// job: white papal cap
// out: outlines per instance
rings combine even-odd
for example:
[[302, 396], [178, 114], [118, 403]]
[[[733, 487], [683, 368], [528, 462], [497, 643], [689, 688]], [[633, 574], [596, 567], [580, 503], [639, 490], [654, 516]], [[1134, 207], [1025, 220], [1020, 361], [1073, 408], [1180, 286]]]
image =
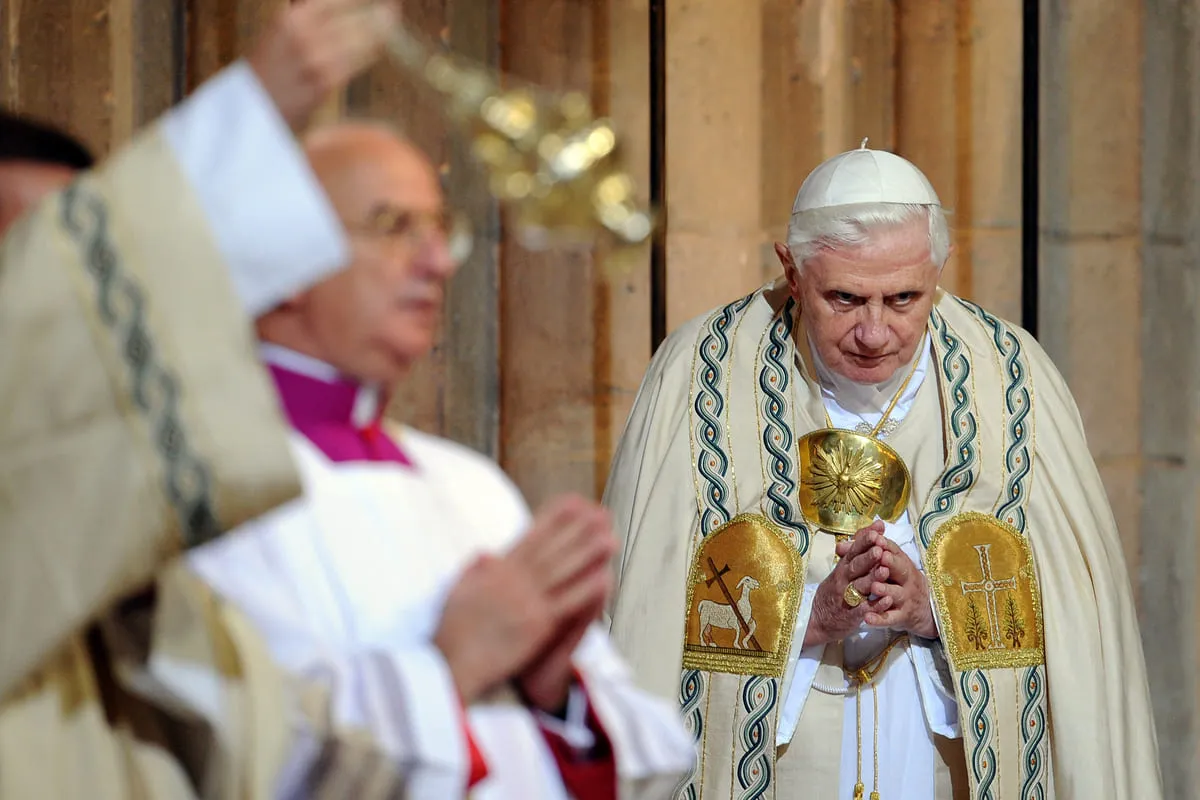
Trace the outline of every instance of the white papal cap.
[[791, 214], [822, 208], [861, 203], [884, 203], [940, 205], [940, 200], [927, 178], [914, 164], [890, 152], [867, 149], [865, 138], [860, 148], [842, 153], [822, 163], [811, 172], [798, 190]]

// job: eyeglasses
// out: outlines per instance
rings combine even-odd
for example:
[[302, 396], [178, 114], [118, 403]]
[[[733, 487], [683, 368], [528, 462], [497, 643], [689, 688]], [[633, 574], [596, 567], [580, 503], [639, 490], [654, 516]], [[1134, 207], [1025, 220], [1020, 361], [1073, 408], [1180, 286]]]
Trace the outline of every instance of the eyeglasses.
[[361, 225], [345, 224], [347, 232], [383, 239], [411, 252], [427, 245], [439, 237], [444, 240], [451, 259], [457, 264], [464, 262], [473, 248], [473, 235], [469, 220], [464, 213], [449, 210], [427, 211], [416, 211], [404, 210], [385, 205], [377, 208], [368, 215], [367, 222]]

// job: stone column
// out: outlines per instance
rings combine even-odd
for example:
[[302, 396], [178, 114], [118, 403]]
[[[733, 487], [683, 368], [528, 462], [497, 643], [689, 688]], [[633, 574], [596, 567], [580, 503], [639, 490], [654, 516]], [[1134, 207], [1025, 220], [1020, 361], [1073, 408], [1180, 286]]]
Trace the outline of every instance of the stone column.
[[80, 138], [100, 156], [126, 141], [132, 132], [167, 109], [183, 76], [176, 69], [181, 66], [173, 41], [173, 30], [178, 21], [170, 4], [134, 2], [130, 0], [61, 0], [53, 3], [34, 0], [5, 0], [0, 3], [0, 105], [59, 126]]
[[1142, 168], [1141, 381], [1145, 400], [1141, 429], [1143, 451], [1140, 566], [1136, 575], [1141, 597], [1141, 619], [1157, 725], [1166, 792], [1168, 797], [1196, 797], [1200, 740], [1197, 715], [1198, 609], [1197, 587], [1200, 523], [1196, 500], [1200, 492], [1200, 318], [1196, 313], [1200, 298], [1200, 124], [1200, 0], [1145, 0], [1142, 84]]
[[[500, 392], [502, 465], [533, 504], [565, 490], [596, 494], [607, 472], [596, 464], [597, 419], [596, 412], [597, 372], [598, 262], [594, 250], [528, 251], [506, 232], [501, 243], [500, 296]], [[597, 64], [605, 63], [605, 4], [592, 5], [571, 0], [524, 0], [504, 5], [501, 24], [502, 66], [512, 76], [560, 90], [576, 90], [597, 97]]]
[[1136, 0], [1052, 0], [1042, 4], [1042, 63], [1040, 331], [1042, 342], [1067, 380], [1080, 409], [1091, 450], [1105, 484], [1121, 534], [1129, 567], [1135, 571], [1138, 562], [1141, 389], [1141, 192], [1142, 78], [1135, 67], [1142, 59], [1142, 2]]
[[697, 314], [758, 287], [761, 273], [759, 259], [762, 152], [762, 11], [760, 4], [717, 0], [667, 0], [666, 70], [667, 327], [670, 331]]
[[897, 11], [893, 0], [816, 0], [798, 3], [794, 0], [762, 0], [762, 60], [761, 101], [762, 113], [760, 283], [777, 277], [781, 271], [772, 243], [784, 240], [794, 196], [805, 176], [824, 159], [856, 147], [866, 137], [871, 148], [895, 150], [899, 99], [897, 95]]
[[[594, 395], [595, 413], [595, 492], [602, 494], [613, 452], [620, 437], [651, 354], [651, 248], [647, 245], [613, 260], [606, 260], [599, 272], [595, 293]], [[598, 33], [603, 40], [595, 56], [599, 66], [594, 92], [596, 108], [612, 119], [620, 134], [626, 166], [637, 184], [641, 201], [648, 203], [651, 197], [651, 103], [650, 0], [609, 0], [595, 3]]]
[[949, 213], [955, 252], [942, 277], [943, 287], [978, 302], [1004, 318], [1020, 323], [1021, 271], [1021, 71], [1022, 17], [1020, 4], [1005, 0], [900, 0], [898, 13], [897, 152], [915, 162], [929, 177]]

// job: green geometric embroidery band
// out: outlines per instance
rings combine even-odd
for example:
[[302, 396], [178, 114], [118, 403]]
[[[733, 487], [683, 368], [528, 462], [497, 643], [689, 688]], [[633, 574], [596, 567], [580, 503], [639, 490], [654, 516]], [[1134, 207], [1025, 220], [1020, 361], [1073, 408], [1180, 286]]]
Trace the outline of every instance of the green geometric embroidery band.
[[[978, 317], [989, 332], [1003, 368], [1004, 384], [1005, 477], [995, 512], [997, 518], [1011, 525], [1023, 534], [1027, 533], [1026, 507], [1033, 465], [1034, 410], [1029, 367], [1024, 358], [1019, 337], [1009, 325], [975, 304], [960, 299], [961, 304]], [[1021, 700], [1019, 719], [1021, 735], [1020, 781], [1022, 799], [1044, 798], [1050, 769], [1049, 739], [1046, 734], [1049, 713], [1044, 666], [1032, 666], [1018, 671], [1017, 678]]]
[[[928, 548], [939, 525], [958, 513], [967, 494], [978, 478], [978, 424], [971, 391], [972, 365], [968, 350], [940, 312], [935, 308], [931, 315], [934, 354], [939, 371], [938, 378], [944, 387], [943, 396], [949, 398], [948, 433], [950, 458], [918, 526], [923, 547]], [[996, 756], [992, 742], [995, 722], [988, 713], [991, 687], [985, 673], [978, 669], [959, 673], [959, 702], [965, 705], [960, 709], [965, 747], [972, 778], [973, 796], [978, 800], [992, 797], [991, 786], [995, 776]]]
[[1005, 378], [1004, 403], [1006, 442], [1006, 478], [995, 516], [1024, 534], [1026, 525], [1025, 508], [1029, 494], [1028, 484], [1032, 471], [1033, 412], [1028, 366], [1024, 360], [1019, 338], [1007, 324], [973, 303], [959, 299], [960, 303], [978, 317], [992, 334], [993, 342], [1002, 364]]
[[744, 676], [742, 680], [741, 703], [745, 716], [740, 727], [738, 749], [743, 752], [736, 766], [738, 784], [743, 800], [759, 800], [771, 790], [774, 775], [775, 727], [775, 712], [779, 696], [779, 682], [776, 678], [764, 676]]
[[696, 469], [700, 479], [703, 502], [700, 509], [702, 534], [706, 535], [732, 519], [731, 494], [728, 483], [729, 459], [726, 453], [725, 430], [721, 422], [725, 416], [726, 404], [723, 389], [725, 362], [730, 350], [729, 331], [738, 313], [748, 305], [751, 296], [729, 304], [709, 318], [695, 356], [703, 366], [696, 372], [692, 406], [695, 416], [694, 421], [693, 440], [697, 446]]
[[954, 515], [966, 494], [975, 483], [978, 466], [978, 453], [976, 441], [978, 426], [970, 393], [971, 361], [961, 341], [936, 309], [931, 313], [934, 353], [946, 390], [945, 394], [952, 402], [949, 415], [950, 453], [948, 467], [940, 478], [930, 505], [919, 522], [918, 529], [923, 546], [928, 547], [939, 524]]
[[767, 345], [764, 349], [758, 383], [762, 396], [758, 413], [763, 423], [761, 444], [768, 457], [767, 471], [770, 476], [766, 490], [770, 518], [786, 529], [795, 532], [798, 551], [803, 555], [807, 553], [811, 536], [798, 503], [798, 466], [795, 456], [795, 434], [787, 420], [790, 415], [791, 366], [794, 359], [794, 347], [791, 336], [794, 323], [794, 301], [789, 298], [779, 316], [770, 326]]
[[[705, 321], [696, 346], [691, 401], [693, 464], [699, 495], [700, 532], [705, 536], [733, 519], [738, 512], [732, 489], [730, 444], [727, 440], [729, 399], [724, 391], [732, 348], [730, 335], [753, 300], [760, 295], [756, 292], [723, 307]], [[740, 800], [759, 800], [773, 790], [775, 730], [779, 693], [779, 679], [751, 674], [740, 678], [736, 729], [734, 733], [734, 796]], [[760, 429], [770, 428], [773, 443], [794, 442], [793, 434], [783, 417], [790, 405], [777, 391], [786, 386], [788, 371], [781, 360], [788, 347], [774, 336], [762, 359], [764, 377], [770, 371], [775, 380], [760, 376], [760, 387], [765, 382], [773, 393], [760, 409]], [[712, 676], [699, 670], [685, 669], [681, 671], [680, 697], [681, 711], [698, 747], [702, 746], [706, 722], [704, 714]], [[772, 517], [797, 534], [798, 540], [807, 545], [808, 531], [799, 520], [798, 511], [786, 503], [773, 509]], [[772, 475], [784, 484], [794, 477], [797, 467], [788, 448], [777, 456]], [[678, 796], [687, 800], [697, 800], [700, 762], [678, 787]]]
[[[683, 671], [681, 679], [680, 699], [681, 713], [687, 728], [692, 735], [698, 751], [704, 738], [704, 700], [707, 694], [707, 675], [699, 670], [691, 669]], [[698, 800], [698, 791], [697, 782], [702, 759], [697, 758], [689, 774], [685, 776], [676, 790], [677, 796], [685, 800]]]
[[[978, 479], [978, 423], [971, 393], [971, 359], [959, 336], [936, 309], [930, 319], [943, 394], [951, 403], [948, 425], [951, 455], [928, 510], [918, 526], [923, 544], [927, 545], [941, 523], [960, 512], [962, 500]], [[998, 356], [1002, 371], [1005, 459], [1001, 493], [993, 509], [994, 517], [1027, 535], [1026, 509], [1033, 466], [1034, 411], [1029, 368], [1016, 330], [973, 303], [957, 301], [982, 323]], [[997, 724], [992, 700], [995, 690], [989, 670], [969, 669], [958, 674], [958, 691], [965, 748], [974, 798], [982, 800], [998, 797]], [[1022, 800], [1044, 798], [1051, 773], [1048, 728], [1049, 714], [1044, 665], [1014, 669], [1019, 702], [1015, 714], [1020, 733], [1019, 782]]]
[[959, 674], [959, 697], [966, 707], [959, 715], [964, 721], [964, 735], [966, 739], [968, 767], [971, 771], [976, 800], [993, 800], [993, 785], [997, 776], [996, 757], [992, 742], [995, 723], [990, 714], [991, 698], [991, 688], [985, 673], [980, 670], [970, 670]]
[[[691, 402], [693, 456], [700, 496], [698, 509], [701, 535], [706, 535], [733, 519], [731, 507], [732, 497], [727, 480], [729, 463], [724, 444], [725, 433], [722, 419], [725, 409], [723, 382], [724, 361], [730, 350], [729, 331], [739, 311], [749, 305], [752, 295], [729, 304], [716, 312], [706, 321], [696, 349]], [[709, 686], [709, 676], [697, 669], [682, 669], [679, 696], [683, 719], [699, 751], [704, 740], [705, 721], [704, 714]], [[702, 761], [698, 759], [677, 788], [678, 796], [684, 800], [697, 800], [699, 793], [698, 785]]]
[[185, 547], [193, 547], [212, 539], [222, 531], [215, 514], [208, 466], [191, 448], [179, 412], [179, 384], [172, 372], [161, 362], [146, 324], [146, 300], [142, 289], [127, 272], [111, 238], [105, 200], [78, 180], [64, 192], [61, 198], [60, 217], [62, 227], [79, 249], [88, 274], [94, 280], [99, 317], [115, 339], [114, 345], [127, 367], [130, 392], [137, 410], [146, 418], [156, 450], [164, 466], [165, 490], [182, 528]]
[[1050, 771], [1049, 739], [1047, 735], [1048, 715], [1045, 666], [1039, 665], [1024, 669], [1021, 674], [1024, 698], [1020, 720], [1022, 732], [1021, 798], [1025, 800], [1043, 800], [1046, 796], [1046, 781]]
[[[794, 360], [792, 337], [794, 302], [789, 299], [780, 314], [769, 326], [765, 343], [759, 353], [757, 383], [761, 397], [757, 405], [762, 452], [766, 460], [767, 480], [764, 493], [768, 517], [795, 534], [797, 548], [803, 556], [807, 551], [811, 536], [800, 509], [797, 492], [799, 468], [794, 451], [796, 437], [791, 423], [791, 371]], [[744, 751], [735, 767], [743, 800], [758, 800], [772, 791], [775, 766], [775, 738], [781, 681], [774, 677], [752, 676], [743, 679], [741, 697], [742, 711], [745, 715], [740, 732], [740, 748]]]

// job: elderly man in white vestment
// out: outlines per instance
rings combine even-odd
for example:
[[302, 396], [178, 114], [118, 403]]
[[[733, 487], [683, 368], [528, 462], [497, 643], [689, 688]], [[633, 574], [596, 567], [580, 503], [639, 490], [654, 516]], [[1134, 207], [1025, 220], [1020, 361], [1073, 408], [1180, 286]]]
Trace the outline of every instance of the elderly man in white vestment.
[[354, 0], [303, 0], [285, 7], [249, 55], [222, 72], [102, 166], [77, 176], [89, 156], [58, 133], [0, 114], [0, 505], [0, 796], [7, 798], [274, 797], [281, 786], [344, 797], [347, 783], [358, 786], [355, 797], [402, 796], [401, 761], [383, 759], [364, 733], [331, 728], [328, 698], [288, 680], [244, 618], [217, 599], [175, 557], [296, 495], [300, 488], [273, 390], [252, 343], [250, 318], [346, 264], [348, 243], [292, 136], [328, 96], [374, 59], [395, 10]]
[[1025, 331], [937, 287], [950, 250], [946, 219], [933, 187], [914, 164], [864, 145], [821, 164], [806, 178], [795, 199], [786, 245], [775, 245], [785, 275], [779, 280], [681, 326], [661, 347], [646, 374], [613, 464], [605, 499], [624, 544], [610, 630], [644, 686], [679, 700], [700, 760], [678, 791], [682, 798], [904, 798], [1155, 798], [1161, 791], [1143, 656], [1119, 538], [1069, 390], [1045, 353]]
[[[616, 546], [607, 512], [582, 498], [560, 499], [532, 520], [520, 495], [494, 463], [457, 444], [382, 419], [390, 389], [434, 344], [446, 282], [455, 270], [452, 216], [445, 210], [437, 172], [423, 155], [383, 127], [356, 122], [315, 131], [306, 142], [310, 160], [353, 242], [351, 267], [278, 306], [257, 320], [262, 347], [293, 429], [292, 448], [303, 475], [304, 497], [189, 555], [193, 568], [259, 625], [283, 665], [329, 684], [340, 714], [368, 725], [384, 744], [419, 752], [411, 777], [413, 795], [432, 800], [470, 795], [480, 798], [653, 798], [666, 796], [694, 760], [691, 743], [672, 703], [640, 693], [597, 622], [612, 589], [611, 558]], [[487, 631], [462, 630], [455, 620], [485, 613], [514, 594], [531, 598]], [[463, 573], [488, 572], [493, 579], [486, 593], [453, 585]], [[526, 644], [516, 635], [532, 627], [540, 633]]]

